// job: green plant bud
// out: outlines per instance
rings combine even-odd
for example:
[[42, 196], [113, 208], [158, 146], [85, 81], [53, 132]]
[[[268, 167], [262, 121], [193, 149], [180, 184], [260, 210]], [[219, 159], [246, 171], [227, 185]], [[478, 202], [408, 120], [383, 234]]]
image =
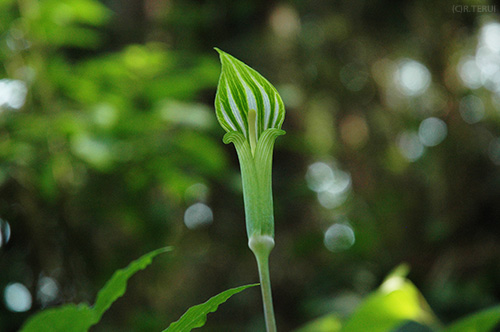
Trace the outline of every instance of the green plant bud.
[[222, 65], [222, 69], [215, 101], [216, 112], [219, 123], [228, 132], [224, 137], [224, 143], [233, 143], [236, 147], [241, 169], [247, 230], [248, 237], [263, 235], [274, 237], [274, 227], [272, 185], [272, 157], [275, 138], [286, 133], [280, 129], [284, 119], [285, 112], [283, 102], [276, 89], [263, 77], [256, 71], [232, 56], [220, 50], [216, 49], [219, 53]]

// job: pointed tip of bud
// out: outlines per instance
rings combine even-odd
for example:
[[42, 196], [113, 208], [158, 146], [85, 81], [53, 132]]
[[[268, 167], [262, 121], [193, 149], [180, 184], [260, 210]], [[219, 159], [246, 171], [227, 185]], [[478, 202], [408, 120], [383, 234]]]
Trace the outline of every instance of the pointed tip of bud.
[[232, 56], [224, 51], [217, 47], [214, 47], [214, 50], [217, 51], [221, 60], [222, 62], [222, 60], [226, 60], [227, 58], [231, 58]]

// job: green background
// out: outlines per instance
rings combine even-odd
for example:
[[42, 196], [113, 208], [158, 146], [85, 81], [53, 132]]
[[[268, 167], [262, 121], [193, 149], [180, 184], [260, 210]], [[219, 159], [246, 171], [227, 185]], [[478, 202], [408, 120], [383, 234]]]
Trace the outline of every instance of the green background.
[[[171, 245], [175, 250], [156, 259], [152, 266], [131, 279], [126, 295], [113, 305], [93, 331], [161, 331], [190, 307], [226, 289], [258, 281], [255, 259], [247, 246], [239, 166], [233, 146], [221, 143], [224, 132], [217, 123], [213, 104], [220, 68], [216, 46], [244, 61], [272, 82], [281, 94], [287, 111], [283, 128], [288, 134], [277, 139], [273, 169], [276, 245], [271, 257], [271, 272], [278, 329], [286, 332], [327, 313], [348, 316], [365, 296], [378, 287], [388, 272], [404, 261], [410, 266], [410, 276], [444, 324], [500, 302], [500, 35], [499, 6], [480, 1], [309, 1], [73, 0], [1, 0], [0, 9], [0, 331], [16, 331], [31, 314], [43, 308], [70, 302], [94, 303], [95, 295], [115, 271], [150, 250]], [[206, 331], [261, 331], [264, 325], [259, 289], [253, 288], [231, 299], [207, 320]], [[6, 295], [13, 282], [24, 285], [33, 299], [29, 311], [13, 312]], [[191, 224], [186, 210], [198, 203], [200, 224]], [[409, 324], [400, 331], [419, 328]]]

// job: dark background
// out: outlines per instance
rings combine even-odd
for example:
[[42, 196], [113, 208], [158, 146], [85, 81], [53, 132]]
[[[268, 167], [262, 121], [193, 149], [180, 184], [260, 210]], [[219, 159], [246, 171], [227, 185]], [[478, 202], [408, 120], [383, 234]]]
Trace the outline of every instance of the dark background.
[[[189, 308], [226, 289], [259, 280], [254, 258], [247, 246], [239, 168], [234, 147], [222, 143], [223, 130], [217, 125], [213, 104], [220, 67], [215, 45], [255, 68], [275, 85], [284, 99], [287, 112], [283, 128], [288, 134], [277, 139], [273, 167], [276, 245], [271, 257], [271, 275], [279, 330], [288, 331], [331, 311], [348, 316], [363, 297], [376, 288], [387, 273], [404, 261], [411, 267], [410, 276], [444, 324], [500, 301], [500, 5], [486, 2], [422, 1], [253, 1], [129, 0], [125, 1], [67, 0], [5, 0], [0, 3], [0, 304], [0, 331], [16, 331], [31, 313], [50, 306], [70, 302], [93, 302], [96, 294], [113, 272], [150, 250], [169, 245], [175, 246], [175, 252], [158, 257], [151, 267], [131, 279], [126, 295], [112, 307], [94, 331], [160, 331]], [[255, 288], [236, 296], [210, 316], [205, 330], [259, 331], [263, 326], [260, 292]], [[9, 288], [22, 306], [16, 310], [6, 295]], [[195, 219], [184, 213], [194, 205]]]

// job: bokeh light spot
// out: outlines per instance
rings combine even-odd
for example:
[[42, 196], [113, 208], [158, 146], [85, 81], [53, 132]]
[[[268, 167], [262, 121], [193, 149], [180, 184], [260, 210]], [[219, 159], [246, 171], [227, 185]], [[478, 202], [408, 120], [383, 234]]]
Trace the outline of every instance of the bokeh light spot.
[[336, 208], [340, 206], [347, 200], [348, 196], [347, 192], [342, 192], [338, 193], [334, 192], [327, 190], [329, 191], [319, 192], [318, 195], [318, 200], [320, 204], [324, 207], [328, 209], [332, 209]]
[[6, 286], [4, 293], [4, 301], [6, 306], [10, 311], [17, 312], [26, 312], [31, 308], [32, 304], [32, 297], [29, 291], [25, 286], [20, 283], [11, 283]]
[[[491, 22], [484, 25], [481, 29], [478, 43], [474, 60], [480, 76], [480, 84], [492, 92], [500, 92], [500, 24], [496, 22]], [[478, 74], [474, 73], [474, 80], [477, 81], [476, 75]], [[470, 68], [474, 68], [472, 64], [469, 64]], [[476, 82], [474, 82], [474, 86], [478, 86]]]
[[299, 16], [297, 12], [293, 7], [286, 5], [280, 5], [273, 11], [270, 17], [270, 24], [271, 28], [276, 35], [283, 38], [290, 38], [296, 35], [300, 30], [301, 26]]
[[10, 239], [11, 233], [11, 229], [9, 223], [0, 218], [0, 247], [1, 247], [5, 244], [7, 244]]
[[495, 53], [489, 48], [485, 46], [479, 46], [476, 52], [476, 63], [481, 73], [481, 82], [484, 87], [494, 92], [497, 88], [496, 81], [496, 76], [500, 68], [500, 54]]
[[495, 22], [492, 22], [487, 24], [482, 28], [481, 35], [481, 42], [493, 51], [496, 52], [500, 53], [500, 24]]
[[419, 159], [423, 154], [425, 150], [424, 145], [420, 141], [419, 136], [414, 132], [403, 132], [399, 137], [397, 142], [401, 153], [408, 161], [413, 162]]
[[459, 105], [459, 111], [463, 120], [469, 124], [473, 124], [478, 122], [482, 120], [485, 114], [485, 110], [484, 105], [482, 101], [479, 97], [473, 95], [469, 95], [462, 98]]
[[5, 37], [6, 44], [10, 50], [15, 51], [15, 52], [24, 50], [28, 49], [31, 45], [31, 44], [32, 43], [25, 39], [25, 34], [22, 30], [15, 28], [11, 28], [8, 32]]
[[352, 180], [350, 174], [342, 170], [335, 166], [331, 166], [322, 162], [317, 162], [311, 165], [310, 165], [306, 174], [306, 180], [310, 189], [316, 192], [319, 203], [324, 207], [328, 209], [333, 209], [343, 204], [348, 198]]
[[341, 252], [346, 250], [353, 246], [355, 242], [355, 234], [352, 228], [345, 224], [340, 224], [336, 223], [338, 224], [334, 224], [328, 228], [324, 235], [324, 244], [327, 249], [333, 252]]
[[186, 226], [190, 229], [197, 229], [208, 225], [212, 223], [213, 219], [213, 215], [212, 211], [210, 207], [202, 203], [195, 203], [186, 209], [184, 216], [184, 222]]
[[44, 307], [50, 304], [56, 300], [58, 296], [59, 292], [59, 288], [55, 280], [49, 277], [41, 277], [39, 280], [38, 290], [37, 294], [37, 298]]
[[98, 168], [106, 168], [113, 163], [112, 156], [112, 151], [110, 142], [89, 136], [85, 134], [81, 134], [74, 137], [71, 141], [71, 146], [74, 153], [87, 162], [92, 165]]
[[24, 105], [27, 92], [27, 88], [25, 83], [19, 80], [1, 79], [0, 82], [0, 107], [7, 107], [13, 109], [20, 109]]
[[440, 119], [434, 117], [430, 117], [422, 121], [419, 127], [418, 135], [421, 143], [426, 146], [430, 147], [435, 146], [439, 144], [446, 138], [447, 134], [447, 126], [445, 122]]
[[458, 68], [459, 75], [461, 79], [466, 86], [471, 89], [476, 89], [482, 86], [481, 73], [473, 57], [468, 57], [464, 59], [459, 63]]
[[417, 96], [423, 94], [429, 86], [431, 81], [431, 75], [428, 69], [422, 64], [416, 61], [407, 59], [402, 61], [401, 61], [396, 72], [395, 80], [399, 87], [402, 93], [408, 96]]
[[333, 180], [333, 171], [331, 167], [325, 163], [321, 162], [317, 162], [311, 165], [310, 165], [306, 174], [306, 181], [310, 189], [316, 192], [320, 192], [325, 191], [329, 188], [330, 185]]

